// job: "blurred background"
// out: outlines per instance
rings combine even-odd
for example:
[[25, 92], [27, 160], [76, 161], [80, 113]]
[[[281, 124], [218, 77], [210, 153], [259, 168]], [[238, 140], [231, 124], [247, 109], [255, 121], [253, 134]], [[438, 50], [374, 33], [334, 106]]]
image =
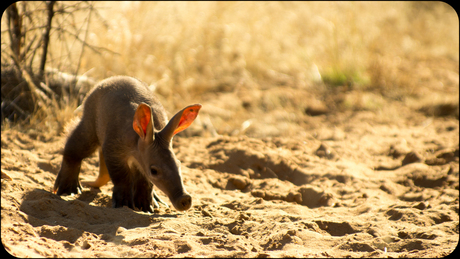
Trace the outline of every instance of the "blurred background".
[[341, 117], [364, 111], [374, 115], [376, 120], [382, 123], [413, 117], [413, 113], [404, 113], [405, 109], [428, 116], [458, 116], [459, 78], [459, 19], [453, 8], [442, 2], [129, 2], [17, 2], [5, 10], [2, 16], [2, 58], [2, 127], [18, 125], [36, 125], [61, 132], [66, 121], [70, 120], [85, 94], [97, 81], [113, 75], [129, 75], [145, 81], [159, 97], [170, 116], [188, 104], [202, 103], [203, 107], [195, 127], [183, 134], [208, 136], [225, 135], [246, 135], [256, 137], [279, 136], [305, 136], [307, 131], [325, 123], [340, 123]]

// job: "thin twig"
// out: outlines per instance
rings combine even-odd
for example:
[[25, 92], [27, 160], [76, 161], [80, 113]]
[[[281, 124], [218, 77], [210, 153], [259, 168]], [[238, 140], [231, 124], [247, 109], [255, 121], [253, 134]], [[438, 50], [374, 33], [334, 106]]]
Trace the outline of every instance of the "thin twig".
[[22, 115], [26, 115], [26, 112], [15, 103], [16, 102], [18, 98], [17, 97], [14, 101], [6, 100], [2, 101], [1, 108], [2, 106], [2, 110], [8, 108], [9, 106], [13, 106], [14, 109]]
[[[93, 8], [92, 4], [89, 4], [89, 11], [88, 16], [86, 22], [87, 22], [86, 27], [86, 29], [84, 39], [83, 41], [86, 43], [87, 36], [88, 36], [90, 21]], [[80, 68], [81, 62], [84, 52], [85, 45], [83, 44], [82, 43], [82, 48], [80, 53], [80, 57], [79, 57], [77, 66], [74, 77], [75, 85], [77, 81], [76, 79]]]
[[100, 50], [110, 52], [111, 54], [120, 55], [121, 55], [120, 53], [113, 51], [104, 47], [99, 47], [93, 46], [87, 43], [83, 40], [79, 38], [76, 34], [63, 28], [53, 28], [59, 31], [61, 31], [71, 35], [75, 37], [75, 39], [79, 41], [87, 47], [89, 48], [98, 54], [101, 54]]
[[32, 39], [30, 41], [28, 45], [24, 49], [23, 53], [21, 53], [21, 60], [26, 60], [26, 54], [29, 53], [31, 47], [35, 41], [37, 37], [37, 35], [34, 35]]

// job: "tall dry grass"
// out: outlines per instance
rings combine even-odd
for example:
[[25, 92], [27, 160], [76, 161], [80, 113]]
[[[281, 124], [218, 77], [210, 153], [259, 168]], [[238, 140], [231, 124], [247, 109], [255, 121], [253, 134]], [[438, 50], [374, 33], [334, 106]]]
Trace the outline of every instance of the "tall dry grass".
[[[89, 44], [106, 48], [114, 52], [103, 51], [99, 55], [87, 49], [81, 59], [81, 71], [91, 71], [90, 75], [102, 79], [109, 76], [123, 74], [137, 77], [150, 84], [154, 84], [168, 110], [176, 110], [190, 102], [220, 100], [215, 93], [249, 93], [253, 90], [263, 91], [277, 88], [313, 90], [320, 88], [334, 89], [342, 87], [374, 92], [387, 98], [402, 99], [408, 95], [415, 96], [425, 94], [418, 91], [419, 87], [441, 81], [442, 87], [453, 88], [458, 95], [458, 81], [447, 79], [444, 73], [458, 75], [459, 49], [459, 19], [453, 8], [441, 2], [333, 2], [94, 2], [95, 7], [102, 17], [91, 24], [87, 39]], [[265, 96], [266, 100], [258, 100], [259, 94], [242, 101], [244, 107], [255, 103], [263, 113], [277, 108], [292, 108], [291, 113], [304, 112], [290, 107], [299, 104], [305, 97], [296, 95], [288, 100], [278, 97]], [[239, 112], [231, 113], [240, 117], [239, 124], [257, 114], [248, 115], [247, 109], [237, 108]], [[224, 119], [214, 118], [222, 128], [237, 126], [226, 123]], [[223, 110], [234, 107], [229, 104], [219, 106]], [[302, 120], [300, 115], [290, 121]]]
[[109, 25], [108, 29], [94, 26], [89, 37], [89, 43], [106, 47], [121, 55], [107, 53], [101, 57], [90, 54], [83, 61], [87, 68], [97, 68], [97, 77], [105, 77], [114, 74], [127, 74], [137, 76], [149, 82], [160, 81], [159, 87], [170, 88], [194, 88], [210, 90], [218, 90], [235, 87], [240, 80], [262, 84], [273, 84], [273, 77], [285, 78], [291, 86], [302, 87], [312, 81], [311, 71], [316, 65], [324, 80], [342, 84], [341, 77], [367, 85], [382, 83], [391, 61], [443, 59], [458, 61], [459, 24], [457, 15], [451, 7], [441, 2], [226, 2], [100, 2], [95, 5], [100, 6]]

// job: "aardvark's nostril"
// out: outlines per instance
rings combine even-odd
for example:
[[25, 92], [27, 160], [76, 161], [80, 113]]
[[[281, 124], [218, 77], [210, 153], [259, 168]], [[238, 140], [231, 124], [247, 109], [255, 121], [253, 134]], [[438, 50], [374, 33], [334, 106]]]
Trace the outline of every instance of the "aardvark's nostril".
[[178, 199], [178, 205], [176, 209], [180, 211], [184, 211], [189, 209], [190, 208], [192, 203], [192, 199], [190, 195], [184, 195]]

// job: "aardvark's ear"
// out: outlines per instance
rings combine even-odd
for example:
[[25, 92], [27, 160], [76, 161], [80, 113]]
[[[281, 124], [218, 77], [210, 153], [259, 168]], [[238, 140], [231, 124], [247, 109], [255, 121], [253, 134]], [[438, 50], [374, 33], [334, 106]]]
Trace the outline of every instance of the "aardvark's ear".
[[163, 139], [167, 140], [168, 142], [171, 141], [172, 137], [176, 134], [184, 130], [190, 126], [197, 116], [202, 106], [201, 104], [195, 104], [186, 107], [174, 115], [168, 123], [159, 134], [162, 134]]
[[153, 126], [153, 119], [151, 110], [150, 106], [144, 103], [141, 103], [136, 110], [133, 120], [133, 128], [140, 137], [142, 139], [145, 141], [153, 141], [154, 136], [153, 131], [154, 133]]

